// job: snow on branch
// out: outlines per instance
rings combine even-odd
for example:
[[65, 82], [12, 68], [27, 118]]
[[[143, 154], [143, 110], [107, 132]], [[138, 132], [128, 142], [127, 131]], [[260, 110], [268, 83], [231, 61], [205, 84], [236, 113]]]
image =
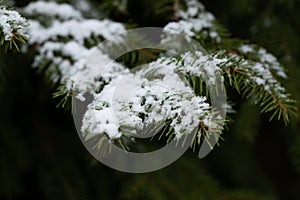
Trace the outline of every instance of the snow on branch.
[[49, 2], [40, 1], [32, 3], [26, 6], [26, 7], [23, 11], [26, 16], [40, 16], [51, 17], [55, 17], [62, 20], [77, 19], [82, 19], [82, 14], [78, 11], [68, 4], [59, 4], [55, 2]]
[[[89, 105], [84, 117], [82, 131], [88, 138], [98, 134], [106, 134], [109, 138], [114, 139], [119, 138], [123, 135], [127, 135], [126, 129], [122, 129], [122, 127], [133, 127], [130, 134], [138, 134], [144, 129], [153, 124], [158, 124], [163, 121], [170, 126], [169, 130], [177, 139], [192, 132], [197, 127], [197, 138], [204, 137], [203, 129], [199, 128], [200, 124], [205, 127], [206, 132], [218, 132], [222, 131], [221, 122], [222, 117], [215, 112], [207, 101], [206, 97], [196, 95], [192, 88], [188, 85], [180, 78], [179, 74], [183, 72], [187, 73], [191, 71], [196, 72], [196, 71], [205, 73], [204, 66], [211, 70], [209, 65], [204, 64], [207, 63], [207, 56], [203, 56], [201, 52], [196, 52], [196, 57], [191, 53], [187, 53], [181, 56], [187, 58], [187, 62], [183, 63], [180, 67], [175, 64], [175, 58], [161, 58], [156, 61], [150, 63], [145, 67], [134, 74], [127, 71], [122, 73], [105, 86], [100, 93], [95, 93], [93, 102]], [[127, 93], [131, 88], [135, 88], [135, 92], [128, 100]], [[122, 91], [116, 89], [122, 85]]]
[[[59, 4], [51, 2], [33, 2], [24, 8], [24, 14], [33, 19], [29, 20], [30, 25], [28, 31], [31, 37], [29, 44], [33, 46], [37, 46], [38, 53], [32, 65], [42, 71], [46, 72], [47, 76], [52, 83], [58, 83], [68, 85], [68, 90], [71, 90], [70, 81], [71, 77], [83, 66], [83, 61], [89, 53], [91, 48], [95, 46], [103, 40], [109, 40], [112, 35], [125, 32], [125, 29], [123, 25], [109, 20], [84, 19], [79, 11], [67, 4]], [[49, 11], [49, 7], [56, 11], [55, 12]], [[45, 21], [47, 21], [48, 25], [45, 25]], [[119, 41], [111, 41], [115, 43]], [[54, 17], [60, 17], [58, 19]]]
[[19, 41], [24, 43], [28, 39], [28, 35], [26, 31], [26, 27], [28, 26], [26, 19], [21, 16], [18, 12], [13, 10], [9, 10], [5, 7], [0, 5], [0, 45], [6, 45], [5, 49], [7, 50], [9, 47], [11, 50], [13, 45], [18, 51], [18, 46], [16, 42]]
[[261, 107], [262, 112], [271, 112], [271, 119], [275, 117], [279, 119], [283, 118], [286, 124], [289, 120], [290, 115], [294, 115], [295, 111], [294, 101], [290, 99], [290, 95], [286, 91], [278, 79], [286, 79], [287, 77], [283, 66], [281, 66], [276, 57], [269, 53], [263, 48], [256, 45], [248, 44], [241, 40], [229, 38], [226, 30], [218, 24], [213, 15], [205, 10], [204, 6], [199, 2], [195, 0], [186, 0], [186, 8], [179, 10], [177, 14], [179, 21], [175, 22], [171, 22], [164, 27], [162, 42], [166, 44], [170, 41], [174, 41], [174, 37], [176, 37], [176, 33], [182, 33], [181, 36], [187, 41], [193, 39], [207, 46], [213, 54], [214, 59], [224, 71], [230, 85], [235, 87], [237, 90], [242, 92], [245, 96], [254, 98], [253, 102]]
[[199, 2], [195, 0], [186, 0], [186, 4], [187, 8], [185, 9], [178, 9], [177, 16], [180, 20], [176, 22], [171, 22], [167, 24], [164, 28], [164, 35], [163, 42], [167, 42], [173, 39], [174, 33], [182, 33], [188, 37], [193, 38], [197, 38], [201, 40], [210, 39], [218, 43], [221, 41], [221, 37], [218, 32], [218, 28], [215, 24], [215, 18], [213, 14], [205, 10], [205, 7]]
[[[42, 21], [36, 20], [30, 20], [29, 32], [31, 36], [30, 44], [39, 46], [37, 55], [33, 65], [41, 70], [44, 70], [52, 82], [65, 85], [63, 93], [73, 92], [79, 100], [85, 100], [84, 93], [89, 92], [95, 97], [84, 115], [82, 131], [87, 137], [99, 134], [105, 134], [111, 139], [116, 139], [127, 134], [122, 127], [127, 126], [138, 128], [137, 132], [154, 123], [158, 123], [163, 120], [167, 121], [177, 139], [186, 133], [190, 133], [195, 128], [199, 128], [198, 137], [205, 135], [200, 131], [220, 131], [222, 127], [217, 124], [220, 118], [208, 103], [206, 97], [196, 95], [190, 86], [186, 85], [180, 78], [178, 73], [194, 73], [200, 76], [200, 68], [205, 64], [207, 72], [213, 73], [215, 69], [210, 68], [208, 59], [199, 52], [193, 58], [191, 54], [181, 55], [187, 62], [177, 66], [173, 63], [169, 63], [172, 58], [160, 59], [149, 64], [149, 69], [156, 69], [155, 72], [140, 71], [135, 74], [131, 73], [125, 66], [110, 59], [108, 55], [100, 51], [95, 51], [97, 60], [84, 63], [88, 55], [95, 50], [94, 47], [101, 41], [110, 40], [110, 36], [119, 33], [125, 32], [124, 25], [107, 20], [83, 19], [65, 16], [59, 16], [63, 21], [52, 18], [50, 25], [44, 25]], [[113, 104], [110, 100], [113, 90], [124, 78], [127, 85], [132, 85], [140, 88], [137, 94], [128, 101], [124, 101], [121, 91], [117, 93], [118, 97]], [[40, 4], [32, 3], [24, 10], [28, 13], [48, 3], [44, 2]], [[63, 9], [72, 9], [63, 5], [52, 3], [48, 6], [57, 6], [56, 10], [62, 12]], [[40, 9], [34, 14], [49, 16], [49, 12]], [[116, 122], [113, 116], [117, 116], [121, 120]], [[170, 87], [168, 89], [160, 87], [162, 85]], [[165, 77], [159, 79], [155, 78], [160, 75]], [[104, 67], [111, 64], [107, 71]], [[198, 127], [200, 123], [202, 128]]]
[[234, 87], [247, 98], [251, 98], [253, 103], [261, 107], [261, 112], [266, 113], [271, 113], [270, 120], [274, 118], [281, 119], [287, 124], [291, 116], [295, 115], [295, 111], [294, 100], [290, 99], [290, 95], [282, 85], [278, 78], [288, 78], [283, 68], [272, 54], [267, 53], [265, 49], [254, 45], [243, 44], [236, 52], [220, 51], [215, 53], [214, 56], [218, 66], [222, 69], [230, 85]]
[[[237, 46], [232, 44], [232, 49], [226, 48], [221, 48], [224, 42], [229, 41], [218, 26], [213, 15], [205, 10], [204, 6], [196, 0], [186, 0], [187, 9], [179, 9], [177, 14], [179, 21], [171, 22], [164, 27], [161, 40], [162, 44], [179, 41], [173, 38], [182, 32], [187, 42], [193, 39], [201, 43], [210, 42], [210, 55], [205, 55], [200, 51], [193, 52], [187, 51], [175, 57], [167, 57], [163, 54], [154, 55], [155, 59], [148, 63], [147, 67], [134, 72], [130, 71], [124, 62], [118, 62], [109, 57], [107, 53], [99, 50], [95, 51], [99, 43], [105, 40], [115, 44], [122, 44], [123, 37], [112, 41], [112, 35], [126, 32], [125, 25], [109, 20], [85, 19], [82, 14], [71, 6], [64, 4], [59, 4], [48, 2], [34, 2], [24, 8], [24, 12], [30, 19], [29, 33], [31, 38], [28, 44], [36, 50], [33, 66], [46, 74], [51, 83], [60, 84], [60, 90], [55, 94], [59, 96], [64, 95], [68, 97], [75, 95], [78, 100], [84, 101], [86, 92], [90, 93], [94, 98], [87, 108], [81, 129], [86, 139], [103, 133], [111, 140], [120, 139], [129, 135], [137, 134], [142, 130], [154, 124], [165, 122], [166, 134], [179, 138], [197, 128], [197, 133], [194, 139], [198, 141], [207, 134], [213, 132], [219, 132], [223, 129], [220, 123], [223, 119], [211, 106], [205, 86], [217, 84], [215, 74], [220, 72], [222, 81], [248, 96], [254, 96], [254, 102], [259, 104], [264, 112], [273, 112], [273, 117], [282, 117], [288, 122], [288, 116], [293, 113], [294, 109], [291, 99], [277, 78], [287, 78], [284, 69], [273, 55], [267, 53], [265, 49], [252, 45], [241, 43]], [[132, 96], [126, 99], [124, 92], [131, 88], [116, 91], [119, 85], [138, 88]], [[96, 53], [95, 58], [86, 63], [86, 60], [91, 53]], [[48, 11], [48, 7], [53, 8], [54, 12]], [[229, 105], [222, 105], [229, 108]], [[105, 68], [108, 64], [110, 68]]]

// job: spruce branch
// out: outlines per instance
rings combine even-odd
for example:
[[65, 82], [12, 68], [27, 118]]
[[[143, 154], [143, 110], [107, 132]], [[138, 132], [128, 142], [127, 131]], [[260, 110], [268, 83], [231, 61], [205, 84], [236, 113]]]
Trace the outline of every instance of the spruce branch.
[[[84, 94], [88, 92], [94, 97], [93, 101], [89, 104], [83, 118], [81, 130], [85, 139], [99, 140], [95, 147], [103, 153], [109, 152], [109, 147], [102, 147], [104, 139], [118, 145], [126, 151], [129, 143], [135, 141], [135, 135], [139, 134], [146, 130], [151, 132], [160, 131], [160, 138], [165, 138], [166, 142], [193, 134], [193, 139], [190, 145], [194, 148], [204, 142], [210, 146], [210, 137], [216, 137], [222, 130], [222, 123], [224, 119], [212, 108], [210, 100], [209, 85], [215, 85], [218, 89], [215, 73], [221, 73], [220, 77], [228, 87], [232, 87], [256, 104], [261, 107], [261, 111], [273, 114], [270, 118], [283, 119], [286, 124], [295, 112], [294, 102], [282, 86], [279, 80], [287, 77], [284, 70], [275, 57], [262, 48], [255, 45], [249, 45], [243, 40], [232, 38], [226, 29], [220, 25], [212, 14], [206, 10], [202, 4], [194, 0], [187, 0], [185, 5], [179, 5], [180, 1], [165, 1], [166, 4], [172, 3], [171, 8], [176, 10], [177, 21], [171, 22], [164, 27], [162, 37], [161, 44], [177, 41], [178, 33], [184, 33], [181, 37], [187, 41], [194, 39], [209, 48], [210, 54], [206, 55], [197, 51], [193, 53], [188, 50], [177, 57], [167, 57], [165, 52], [153, 50], [149, 51], [141, 50], [133, 51], [113, 61], [109, 54], [118, 48], [131, 48], [122, 45], [123, 36], [119, 41], [110, 41], [110, 35], [121, 33], [126, 30], [124, 25], [110, 20], [85, 19], [82, 14], [69, 5], [43, 2], [43, 6], [48, 5], [56, 8], [56, 13], [50, 13], [46, 10], [38, 9], [40, 5], [32, 2], [24, 11], [31, 19], [29, 32], [32, 37], [30, 43], [31, 47], [37, 47], [37, 54], [33, 65], [46, 74], [51, 82], [60, 86], [54, 97], [63, 97], [60, 105], [64, 107], [68, 105], [72, 96], [81, 101], [85, 100]], [[108, 100], [111, 96], [111, 92], [118, 86], [118, 81], [121, 77], [137, 87], [144, 95], [136, 96], [127, 103], [120, 99], [112, 105]], [[100, 61], [96, 63], [85, 63], [88, 54], [103, 40], [109, 41], [110, 45], [106, 48], [98, 49], [97, 55]], [[168, 86], [176, 93], [171, 93], [155, 86], [156, 82]], [[130, 71], [131, 66], [145, 63], [151, 67]], [[113, 120], [112, 111], [116, 112], [120, 119], [117, 123]], [[134, 36], [136, 40], [143, 43], [148, 42], [138, 36]], [[113, 66], [103, 73], [104, 68], [109, 63]], [[190, 106], [186, 108], [182, 106], [182, 102]], [[177, 84], [168, 85], [169, 80]], [[74, 12], [60, 12], [66, 9]], [[44, 18], [49, 18], [48, 23], [44, 22]], [[222, 105], [230, 109], [231, 105]]]
[[[216, 58], [220, 59], [219, 66], [223, 71], [229, 83], [233, 87], [246, 98], [251, 98], [253, 103], [261, 107], [261, 113], [271, 113], [270, 120], [277, 118], [278, 120], [282, 119], [286, 125], [291, 117], [296, 115], [296, 111], [295, 102], [281, 85], [279, 81], [274, 77], [280, 76], [286, 78], [286, 76], [282, 68], [276, 60], [274, 60], [274, 64], [270, 68], [269, 63], [265, 63], [260, 60], [256, 59], [248, 60], [241, 56], [231, 51], [230, 53], [226, 52], [220, 52], [215, 55]], [[225, 62], [221, 61], [226, 57]]]
[[24, 18], [16, 11], [7, 9], [4, 5], [0, 5], [0, 46], [4, 47], [5, 52], [7, 52], [7, 50], [11, 50], [14, 48], [18, 51], [20, 51], [19, 47], [19, 43], [26, 43], [26, 42], [29, 38], [29, 37], [26, 32], [26, 27], [27, 29], [28, 24], [25, 18]]

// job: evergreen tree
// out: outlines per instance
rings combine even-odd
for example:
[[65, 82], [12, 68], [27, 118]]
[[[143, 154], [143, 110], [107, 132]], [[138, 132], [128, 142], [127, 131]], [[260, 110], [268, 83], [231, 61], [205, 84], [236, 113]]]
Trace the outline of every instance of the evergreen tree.
[[[267, 2], [239, 1], [232, 0], [226, 5], [219, 1], [205, 1], [201, 3], [195, 0], [180, 1], [176, 0], [151, 1], [147, 0], [82, 1], [71, 0], [67, 1], [32, 2], [19, 9], [27, 21], [16, 12], [0, 6], [0, 41], [4, 48], [0, 56], [4, 77], [1, 105], [7, 105], [1, 113], [1, 182], [1, 197], [11, 199], [30, 197], [34, 198], [65, 199], [198, 199], [298, 199], [299, 173], [300, 137], [296, 134], [299, 129], [299, 118], [295, 117], [299, 104], [294, 101], [288, 91], [290, 91], [295, 99], [299, 99], [297, 78], [298, 48], [294, 45], [298, 42], [297, 10], [299, 2], [293, 0], [286, 2], [280, 0]], [[203, 124], [197, 130], [190, 146], [195, 148], [207, 141], [209, 131], [222, 131], [224, 140], [205, 160], [198, 160], [192, 152], [182, 158], [172, 166], [152, 174], [134, 175], [125, 174], [108, 169], [97, 162], [83, 149], [73, 127], [70, 111], [52, 110], [56, 103], [63, 107], [70, 107], [72, 96], [83, 101], [85, 91], [91, 92], [95, 97], [84, 115], [82, 130], [86, 139], [103, 134], [109, 140], [125, 149], [129, 147], [136, 148], [125, 139], [135, 140], [122, 127], [128, 124], [142, 128], [160, 123], [156, 109], [135, 110], [136, 106], [144, 108], [154, 102], [158, 104], [164, 109], [174, 109], [174, 114], [167, 115], [167, 124], [160, 134], [173, 137], [179, 138], [191, 133], [189, 127], [193, 127], [191, 117], [197, 117], [196, 124]], [[99, 42], [106, 40], [113, 45], [119, 45], [118, 41], [109, 41], [111, 35], [125, 31], [125, 27], [132, 28], [144, 26], [159, 26], [163, 28], [163, 41], [173, 40], [171, 32], [175, 30], [187, 35], [205, 47], [209, 54], [186, 52], [174, 58], [166, 57], [164, 53], [151, 50], [131, 52], [114, 61], [105, 55], [108, 52], [100, 52], [99, 56], [107, 62], [113, 62], [113, 68], [103, 78], [101, 72], [96, 72], [91, 75], [85, 71], [91, 69], [83, 65], [83, 61]], [[105, 119], [105, 123], [91, 117], [91, 113], [98, 112], [104, 116], [110, 107], [106, 104], [105, 93], [115, 86], [114, 82], [121, 74], [139, 80], [145, 80], [143, 84], [153, 90], [146, 94], [156, 100], [158, 95], [164, 95], [165, 103], [159, 100], [148, 102], [143, 95], [129, 107], [121, 103], [122, 108], [119, 112], [125, 116], [132, 116], [136, 121], [125, 121], [115, 129], [107, 128], [112, 126], [109, 118]], [[228, 114], [231, 119], [225, 131], [219, 126], [220, 118], [214, 111], [209, 100], [207, 82], [203, 81], [203, 73], [210, 70], [217, 71], [222, 75], [230, 103], [228, 111], [236, 111]], [[161, 65], [176, 75], [180, 74], [190, 87], [179, 86], [171, 88], [177, 92], [178, 96], [162, 92], [150, 93], [154, 90], [153, 80], [165, 74], [159, 71]], [[131, 68], [146, 61], [158, 69], [132, 75]], [[29, 36], [28, 44], [22, 46], [22, 54], [6, 51], [13, 48], [20, 50], [18, 42], [26, 42]], [[81, 85], [74, 84], [79, 72], [90, 76], [83, 76]], [[175, 103], [185, 101], [191, 106], [186, 110]], [[51, 99], [51, 89], [57, 91], [53, 94], [57, 99]], [[22, 91], [16, 91], [21, 81]], [[49, 80], [44, 84], [41, 75]], [[34, 75], [36, 68], [41, 76]], [[225, 26], [229, 28], [234, 37], [231, 36]], [[215, 13], [217, 19], [208, 9]], [[201, 110], [200, 114], [194, 111]], [[168, 107], [172, 103], [174, 107]]]

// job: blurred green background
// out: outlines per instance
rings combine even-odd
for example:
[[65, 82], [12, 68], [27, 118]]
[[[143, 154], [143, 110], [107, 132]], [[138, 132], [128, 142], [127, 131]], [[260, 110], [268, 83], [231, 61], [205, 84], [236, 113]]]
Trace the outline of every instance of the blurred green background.
[[[268, 117], [260, 114], [258, 109], [236, 95], [235, 100], [237, 113], [230, 116], [235, 120], [224, 133], [224, 140], [208, 156], [200, 160], [191, 150], [171, 165], [159, 171], [145, 174], [129, 174], [113, 170], [100, 163], [89, 154], [81, 143], [74, 126], [71, 113], [56, 107], [60, 99], [53, 99], [52, 95], [55, 89], [45, 82], [45, 78], [30, 67], [33, 57], [13, 52], [6, 54], [1, 50], [0, 59], [1, 70], [0, 109], [0, 199], [144, 199], [151, 199], [242, 200], [278, 199], [287, 200], [300, 200], [300, 117], [293, 119], [287, 127], [280, 121], [269, 122]], [[286, 68], [290, 78], [284, 83], [300, 106], [300, 45], [300, 0], [203, 0], [202, 2], [233, 35], [264, 47], [279, 58]], [[165, 1], [139, 0], [129, 0], [128, 7], [130, 15], [112, 10], [106, 13], [116, 21], [135, 23], [139, 26], [162, 26], [168, 21], [158, 17], [157, 10]], [[93, 3], [101, 13], [109, 10], [102, 4], [108, 2], [94, 0]], [[16, 6], [24, 6], [29, 1], [18, 0]]]

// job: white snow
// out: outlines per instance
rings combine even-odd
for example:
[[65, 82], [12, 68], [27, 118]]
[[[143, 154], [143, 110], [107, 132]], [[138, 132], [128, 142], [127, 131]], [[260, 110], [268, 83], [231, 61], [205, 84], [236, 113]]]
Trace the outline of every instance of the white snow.
[[108, 40], [110, 39], [112, 35], [126, 32], [124, 26], [119, 23], [116, 23], [109, 20], [101, 20], [103, 21], [98, 20], [90, 19], [88, 20], [79, 21], [75, 20], [69, 20], [64, 22], [54, 21], [51, 27], [47, 28], [43, 28], [35, 23], [29, 27], [29, 32], [31, 36], [30, 43], [36, 43], [40, 44], [48, 40], [58, 39], [60, 37], [67, 37], [65, 38], [71, 37], [70, 39], [77, 42], [83, 46], [85, 39], [90, 38], [93, 36], [100, 36]]
[[0, 34], [1, 32], [3, 33], [5, 37], [5, 41], [7, 41], [11, 40], [14, 36], [16, 33], [25, 37], [29, 37], [27, 33], [26, 32], [26, 28], [28, 25], [25, 18], [22, 17], [17, 11], [9, 10], [8, 10], [4, 7], [0, 6]]
[[250, 53], [254, 51], [252, 47], [249, 45], [243, 44], [245, 45], [241, 45], [239, 48], [239, 50], [243, 53]]
[[[31, 20], [29, 30], [31, 36], [30, 45], [37, 45], [39, 53], [35, 58], [34, 66], [41, 67], [43, 62], [48, 60], [52, 62], [47, 70], [53, 82], [65, 83], [67, 91], [73, 91], [77, 99], [84, 101], [84, 93], [89, 92], [94, 96], [94, 100], [89, 104], [83, 119], [82, 131], [84, 135], [107, 134], [110, 139], [115, 139], [123, 136], [120, 128], [124, 125], [129, 125], [137, 130], [141, 130], [151, 124], [165, 120], [171, 120], [170, 125], [173, 129], [177, 139], [191, 131], [202, 122], [211, 130], [218, 128], [218, 121], [223, 117], [215, 115], [205, 96], [197, 96], [189, 86], [178, 75], [202, 77], [210, 84], [216, 84], [216, 73], [222, 72], [219, 66], [223, 63], [230, 66], [233, 62], [227, 57], [221, 59], [209, 56], [199, 51], [181, 54], [179, 59], [170, 57], [162, 57], [150, 63], [135, 73], [130, 72], [125, 66], [113, 60], [107, 55], [96, 47], [98, 42], [92, 40], [93, 47], [89, 49], [85, 43], [92, 37], [118, 43], [118, 41], [112, 39], [112, 35], [126, 32], [124, 25], [107, 20], [84, 19], [80, 13], [69, 5], [38, 1], [25, 8], [25, 13], [31, 16], [38, 15], [55, 16], [49, 27], [45, 27], [39, 21]], [[204, 10], [204, 6], [196, 0], [187, 0], [187, 10], [179, 10], [178, 15], [181, 19], [177, 22], [171, 22], [164, 27], [161, 44], [170, 41], [176, 41], [178, 34], [183, 35], [187, 41], [199, 34], [213, 39], [217, 42], [222, 41], [214, 25], [214, 16]], [[245, 62], [239, 67], [246, 70], [252, 82], [263, 87], [268, 91], [274, 90], [281, 93], [285, 90], [273, 76], [273, 70], [279, 77], [286, 77], [283, 69], [275, 57], [264, 49], [245, 44], [239, 48], [241, 53], [255, 55], [258, 62]], [[7, 19], [7, 15], [1, 15], [0, 26], [5, 34], [11, 36], [11, 25]], [[16, 19], [21, 17], [14, 13]]]
[[[106, 19], [102, 20], [90, 19], [84, 19], [79, 11], [67, 4], [60, 4], [53, 2], [38, 1], [30, 4], [22, 10], [28, 15], [32, 17], [36, 20], [29, 20], [30, 24], [28, 31], [31, 36], [28, 44], [37, 46], [38, 54], [35, 58], [33, 66], [39, 68], [44, 66], [45, 61], [50, 62], [47, 70], [51, 80], [56, 84], [59, 80], [61, 84], [65, 84], [68, 90], [73, 90], [77, 92], [77, 97], [83, 100], [83, 92], [89, 90], [94, 91], [101, 87], [104, 83], [109, 81], [116, 76], [116, 74], [124, 69], [124, 67], [114, 62], [105, 55], [101, 53], [95, 61], [95, 67], [91, 68], [91, 63], [84, 63], [88, 57], [93, 50], [86, 46], [87, 41], [95, 46], [104, 39], [114, 44], [122, 41], [121, 37], [117, 38], [112, 36], [116, 34], [124, 33], [126, 29], [123, 24], [114, 22]], [[50, 26], [46, 27], [39, 20], [44, 20], [38, 16], [45, 16], [49, 17], [49, 22]], [[108, 70], [107, 64], [111, 66]], [[57, 18], [50, 18], [54, 16]]]
[[[149, 64], [148, 66], [143, 68], [135, 74], [128, 73], [116, 76], [109, 84], [104, 87], [103, 91], [95, 95], [94, 101], [89, 105], [89, 109], [84, 118], [84, 126], [83, 128], [84, 134], [99, 134], [99, 129], [104, 132], [108, 131], [115, 137], [119, 128], [123, 125], [127, 125], [136, 129], [138, 134], [144, 128], [151, 124], [167, 120], [171, 120], [171, 125], [174, 129], [174, 133], [178, 139], [185, 134], [191, 132], [201, 121], [212, 130], [219, 126], [216, 122], [216, 117], [211, 110], [210, 106], [206, 101], [206, 97], [196, 96], [190, 87], [185, 84], [179, 77], [177, 73], [180, 69], [184, 73], [194, 72], [200, 76], [201, 73], [196, 71], [206, 70], [211, 77], [217, 69], [215, 65], [205, 65], [204, 63], [210, 62], [200, 51], [195, 54], [188, 54], [181, 55], [188, 61], [179, 66], [174, 63], [176, 59], [172, 58], [162, 58]], [[102, 115], [101, 120], [96, 118], [91, 117], [93, 110]], [[112, 119], [110, 114], [104, 115], [108, 110], [114, 112], [114, 118]], [[112, 126], [112, 130], [104, 129]], [[184, 70], [189, 65], [190, 69]], [[100, 124], [96, 127], [92, 125]]]
[[73, 90], [76, 90], [78, 92], [96, 91], [98, 87], [102, 85], [106, 82], [108, 82], [120, 75], [128, 73], [128, 71], [121, 65], [112, 60], [106, 55], [99, 51], [96, 48], [89, 51], [93, 52], [87, 56], [89, 57], [84, 57], [84, 60], [88, 60], [88, 62], [82, 62], [75, 74], [70, 76], [70, 81], [74, 83], [73, 86]]
[[208, 12], [204, 10], [204, 6], [199, 2], [194, 0], [186, 0], [187, 6], [187, 10], [179, 10], [177, 15], [181, 19], [177, 22], [170, 22], [164, 27], [163, 34], [162, 45], [171, 41], [176, 41], [176, 36], [180, 35], [184, 37], [188, 42], [193, 37], [199, 34], [206, 37], [210, 37], [217, 42], [221, 42], [221, 38], [218, 34], [216, 28], [213, 24], [215, 18], [212, 13]]
[[239, 49], [240, 51], [245, 54], [250, 54], [258, 59], [260, 63], [264, 65], [264, 69], [265, 68], [268, 70], [274, 71], [276, 74], [278, 76], [282, 78], [287, 78], [287, 76], [285, 72], [284, 73], [284, 69], [280, 64], [275, 56], [267, 52], [266, 49], [265, 49], [261, 47], [257, 47], [256, 45], [244, 44], [239, 47]]
[[59, 4], [55, 2], [37, 1], [38, 2], [33, 2], [26, 6], [24, 10], [23, 11], [26, 15], [35, 16], [39, 16], [44, 15], [49, 17], [54, 16], [59, 18], [63, 20], [74, 19], [81, 19], [82, 17], [81, 13], [68, 4]]

